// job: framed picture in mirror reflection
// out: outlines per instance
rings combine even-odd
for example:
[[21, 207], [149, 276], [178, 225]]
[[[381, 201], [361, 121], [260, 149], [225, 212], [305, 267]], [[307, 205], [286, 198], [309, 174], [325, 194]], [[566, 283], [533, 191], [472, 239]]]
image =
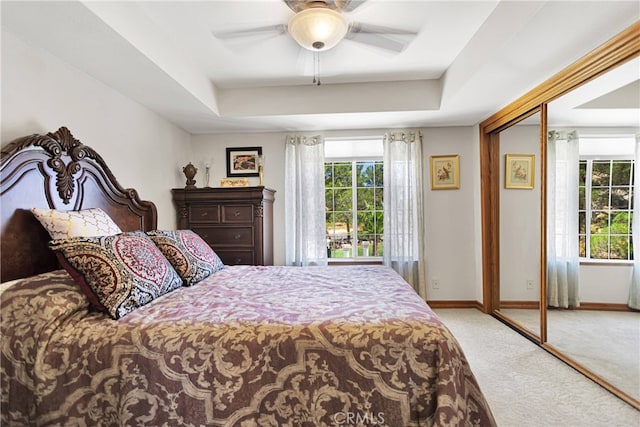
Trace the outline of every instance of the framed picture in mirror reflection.
[[535, 155], [531, 154], [505, 154], [505, 188], [510, 189], [534, 189], [535, 169]]

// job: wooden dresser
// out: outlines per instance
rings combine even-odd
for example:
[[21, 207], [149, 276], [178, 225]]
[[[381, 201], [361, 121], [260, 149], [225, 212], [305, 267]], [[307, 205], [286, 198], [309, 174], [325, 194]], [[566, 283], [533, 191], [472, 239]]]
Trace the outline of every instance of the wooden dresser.
[[226, 265], [246, 264], [251, 265], [273, 265], [273, 205], [275, 191], [264, 187], [242, 187], [238, 188], [216, 188], [172, 189], [173, 202], [176, 208], [177, 229], [191, 229], [202, 237], [214, 250]]

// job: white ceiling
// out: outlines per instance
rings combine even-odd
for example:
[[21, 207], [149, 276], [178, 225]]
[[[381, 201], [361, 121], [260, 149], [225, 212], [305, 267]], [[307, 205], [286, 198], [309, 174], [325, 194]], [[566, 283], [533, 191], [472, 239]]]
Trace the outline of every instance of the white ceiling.
[[[312, 54], [298, 47], [288, 35], [263, 35], [231, 40], [219, 40], [212, 33], [286, 23], [293, 13], [281, 0], [227, 1], [23, 2], [1, 1], [2, 29], [44, 49], [154, 111], [193, 134], [268, 131], [362, 129], [366, 128], [471, 125], [476, 124], [630, 25], [640, 18], [640, 1], [415, 1], [369, 0], [346, 16], [351, 21], [404, 29], [419, 33], [400, 54], [346, 40], [320, 55], [321, 86], [312, 85]], [[624, 82], [632, 90], [639, 86]]]

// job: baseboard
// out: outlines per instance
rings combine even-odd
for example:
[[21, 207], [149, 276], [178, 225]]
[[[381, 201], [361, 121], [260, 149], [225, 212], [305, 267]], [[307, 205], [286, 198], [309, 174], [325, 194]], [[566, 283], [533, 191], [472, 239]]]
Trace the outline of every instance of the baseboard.
[[609, 303], [587, 302], [580, 302], [580, 307], [575, 309], [582, 310], [607, 311], [636, 311], [629, 307], [625, 304], [617, 303]]
[[537, 310], [540, 306], [538, 301], [500, 301], [500, 309], [533, 309]]
[[[482, 311], [483, 307], [482, 303], [478, 301], [466, 300], [427, 300], [428, 305], [432, 308], [436, 309], [457, 308], [475, 308]], [[582, 310], [607, 311], [637, 311], [630, 308], [626, 304], [614, 303], [581, 302], [579, 307], [573, 309]], [[536, 310], [540, 308], [538, 301], [500, 301], [500, 308], [507, 309], [534, 309]]]
[[483, 309], [482, 303], [477, 301], [467, 300], [427, 300], [427, 304], [434, 309], [459, 308], [475, 308], [481, 310]]

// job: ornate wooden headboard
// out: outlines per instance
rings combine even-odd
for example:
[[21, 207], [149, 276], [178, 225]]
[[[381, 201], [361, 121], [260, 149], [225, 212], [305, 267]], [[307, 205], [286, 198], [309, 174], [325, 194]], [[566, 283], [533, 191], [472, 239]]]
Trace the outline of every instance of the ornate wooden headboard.
[[61, 127], [58, 131], [44, 135], [36, 134], [16, 139], [1, 149], [0, 160], [0, 260], [0, 282], [11, 280], [59, 269], [55, 255], [48, 249], [49, 235], [29, 210], [33, 207], [74, 210], [98, 207], [107, 212], [123, 231], [143, 230], [147, 231], [157, 228], [157, 212], [153, 202], [141, 201], [135, 189], [124, 189], [117, 181], [101, 156], [89, 147], [76, 140], [66, 127]]

